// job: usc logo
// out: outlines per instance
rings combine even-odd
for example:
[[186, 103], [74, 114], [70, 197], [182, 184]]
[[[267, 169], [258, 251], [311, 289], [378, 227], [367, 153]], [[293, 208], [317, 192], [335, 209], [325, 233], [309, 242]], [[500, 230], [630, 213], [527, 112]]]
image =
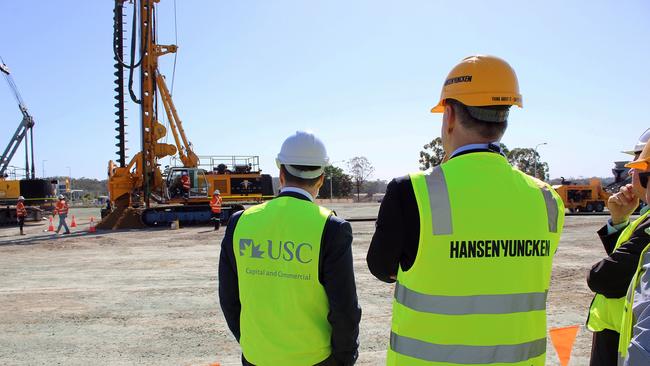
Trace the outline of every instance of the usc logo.
[[283, 260], [288, 262], [295, 261], [304, 264], [310, 263], [313, 259], [311, 255], [313, 248], [311, 244], [305, 243], [296, 244], [292, 241], [279, 241], [275, 243], [271, 239], [266, 240], [266, 251], [261, 248], [264, 243], [256, 244], [253, 239], [248, 239], [242, 238], [239, 242], [239, 256], [247, 256], [251, 258], [278, 260]]

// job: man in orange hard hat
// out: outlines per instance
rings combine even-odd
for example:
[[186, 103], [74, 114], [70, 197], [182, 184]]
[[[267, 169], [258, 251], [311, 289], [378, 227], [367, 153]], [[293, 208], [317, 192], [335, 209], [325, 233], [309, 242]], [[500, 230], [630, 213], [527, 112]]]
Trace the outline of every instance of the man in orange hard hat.
[[58, 234], [62, 227], [65, 228], [64, 234], [70, 234], [70, 232], [66, 222], [67, 215], [69, 210], [69, 207], [63, 195], [59, 195], [58, 198], [53, 215], [59, 215], [59, 222], [58, 226], [56, 230], [56, 234]]
[[24, 230], [24, 222], [27, 215], [27, 211], [24, 204], [25, 199], [23, 196], [19, 196], [18, 201], [16, 207], [16, 213], [17, 219], [19, 226], [20, 231], [20, 235], [25, 235]]
[[549, 185], [512, 167], [501, 150], [499, 142], [506, 130], [510, 106], [523, 106], [516, 74], [507, 62], [497, 57], [478, 55], [465, 58], [453, 68], [444, 82], [439, 103], [430, 111], [442, 114], [441, 139], [446, 156], [443, 163], [427, 173], [418, 172], [390, 181], [382, 203], [367, 258], [369, 268], [373, 275], [385, 282], [396, 282], [387, 365], [478, 365], [509, 364], [540, 366], [545, 365], [546, 339], [546, 295], [549, 287], [553, 255], [558, 245], [564, 220], [564, 207], [561, 199]]
[[221, 214], [222, 210], [221, 205], [222, 207], [222, 197], [220, 196], [220, 192], [218, 189], [213, 192], [213, 196], [210, 202], [210, 206], [212, 214], [212, 219], [214, 222], [215, 227], [214, 228], [215, 231], [218, 231], [220, 227]]
[[[587, 279], [588, 285], [595, 295], [590, 307], [587, 322], [588, 329], [593, 332], [590, 366], [601, 366], [616, 365], [618, 361], [618, 347], [624, 310], [625, 297], [631, 280], [637, 269], [641, 253], [650, 240], [650, 218], [649, 206], [645, 206], [641, 211], [641, 216], [631, 223], [629, 218], [639, 205], [639, 200], [645, 200], [650, 172], [650, 146], [646, 143], [642, 151], [638, 152], [639, 142], [632, 151], [636, 157], [635, 161], [626, 165], [629, 169], [633, 182], [620, 188], [619, 192], [609, 197], [607, 204], [610, 214], [610, 219], [598, 232], [607, 256], [592, 267]], [[644, 139], [645, 132], [640, 139]]]

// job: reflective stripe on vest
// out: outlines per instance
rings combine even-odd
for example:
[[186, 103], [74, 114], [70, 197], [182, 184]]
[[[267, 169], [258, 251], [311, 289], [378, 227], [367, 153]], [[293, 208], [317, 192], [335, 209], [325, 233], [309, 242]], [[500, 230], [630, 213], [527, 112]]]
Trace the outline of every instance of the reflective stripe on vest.
[[[596, 294], [591, 304], [587, 321], [587, 328], [593, 332], [598, 332], [605, 329], [609, 329], [620, 333], [621, 322], [625, 300], [625, 297], [617, 298], [607, 298], [600, 294]], [[622, 231], [615, 245], [614, 250], [618, 249], [622, 244], [629, 240], [632, 234], [641, 223], [644, 222], [650, 213], [650, 210], [635, 220]]]
[[495, 363], [512, 363], [526, 361], [532, 358], [545, 354], [546, 346], [546, 338], [542, 338], [537, 340], [520, 344], [510, 345], [482, 346], [453, 345], [433, 344], [395, 334], [391, 331], [390, 344], [391, 349], [398, 353], [422, 360], [434, 362], [441, 362], [459, 364], [467, 364], [471, 365], [476, 364]]
[[27, 215], [27, 211], [23, 203], [19, 202], [16, 207], [17, 216], [19, 217], [23, 217]]
[[397, 282], [394, 297], [397, 302], [407, 307], [417, 311], [438, 314], [454, 315], [477, 314], [503, 314], [541, 310], [546, 310], [546, 305], [547, 291], [532, 293], [493, 295], [461, 296], [448, 296], [426, 295], [409, 289]]
[[504, 363], [515, 366], [544, 366], [546, 345], [546, 300], [550, 279], [552, 257], [557, 247], [564, 218], [562, 200], [545, 184], [530, 177], [511, 167], [501, 155], [490, 153], [473, 153], [456, 157], [436, 168], [428, 176], [422, 173], [410, 174], [420, 216], [420, 240], [414, 265], [406, 273], [399, 268], [395, 292], [391, 340], [387, 360], [387, 365], [470, 365]]
[[331, 353], [331, 327], [328, 321], [329, 303], [324, 288], [318, 279], [320, 246], [324, 228], [331, 211], [320, 207], [311, 202], [291, 197], [280, 197], [245, 210], [238, 221], [233, 234], [233, 248], [236, 259], [241, 310], [240, 320], [242, 352], [248, 361], [259, 366], [295, 366], [314, 365], [328, 358]]
[[650, 256], [647, 261], [645, 257], [649, 256], [650, 248], [650, 244], [648, 244], [641, 253], [639, 262], [635, 274], [630, 283], [624, 302], [623, 314], [621, 320], [621, 328], [618, 349], [618, 365], [623, 366], [628, 353], [629, 346], [631, 341], [634, 324], [635, 320], [633, 310], [635, 293], [639, 285], [640, 279], [644, 270], [644, 264], [650, 263]]
[[211, 211], [214, 213], [221, 213], [222, 199], [220, 196], [213, 196], [213, 197], [210, 203]]
[[65, 202], [64, 202], [58, 201], [55, 208], [56, 210], [58, 215], [67, 214], [69, 209], [69, 208]]

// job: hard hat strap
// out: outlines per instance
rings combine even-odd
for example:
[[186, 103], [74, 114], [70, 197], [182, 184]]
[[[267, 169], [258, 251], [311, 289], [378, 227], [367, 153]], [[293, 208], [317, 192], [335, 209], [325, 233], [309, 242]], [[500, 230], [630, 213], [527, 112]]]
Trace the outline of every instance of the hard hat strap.
[[495, 110], [478, 107], [470, 106], [465, 105], [468, 112], [472, 117], [481, 121], [497, 123], [501, 123], [506, 122], [509, 114], [509, 110]]

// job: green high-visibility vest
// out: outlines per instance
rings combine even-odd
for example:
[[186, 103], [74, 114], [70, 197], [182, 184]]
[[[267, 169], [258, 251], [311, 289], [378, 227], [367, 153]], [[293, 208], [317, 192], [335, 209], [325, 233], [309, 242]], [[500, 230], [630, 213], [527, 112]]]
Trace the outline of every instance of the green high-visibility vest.
[[241, 308], [240, 323], [242, 352], [248, 361], [259, 366], [275, 366], [279, 365], [296, 366], [314, 365], [328, 358], [331, 353], [331, 327], [327, 319], [329, 308], [328, 299], [318, 277], [320, 245], [325, 225], [332, 212], [309, 201], [284, 196], [247, 209], [240, 217], [233, 234], [233, 244], [236, 261]]
[[635, 321], [633, 311], [634, 299], [635, 293], [644, 270], [643, 266], [645, 257], [650, 250], [650, 244], [645, 247], [641, 254], [638, 266], [635, 274], [629, 286], [627, 294], [624, 300], [624, 307], [621, 322], [621, 328], [618, 348], [619, 362], [618, 361], [619, 366], [623, 366], [628, 353], [628, 349], [631, 341], [633, 325]]
[[[587, 321], [587, 326], [590, 331], [594, 332], [598, 332], [605, 329], [609, 329], [620, 333], [621, 322], [625, 298], [607, 298], [600, 294], [596, 294], [591, 304]], [[644, 221], [650, 212], [650, 210], [635, 220], [622, 231], [615, 245], [614, 250], [618, 249], [622, 244], [629, 240], [632, 234], [636, 229], [640, 223]]]
[[387, 365], [490, 365], [533, 366], [544, 365], [546, 348], [546, 299], [549, 286], [553, 256], [557, 248], [564, 219], [564, 207], [560, 198], [548, 185], [513, 168], [502, 155], [491, 153], [473, 153], [456, 157], [437, 167], [429, 174], [418, 173], [410, 175], [417, 202], [420, 219], [420, 237], [417, 255], [413, 265], [408, 271], [398, 270], [393, 310], [392, 330]]

